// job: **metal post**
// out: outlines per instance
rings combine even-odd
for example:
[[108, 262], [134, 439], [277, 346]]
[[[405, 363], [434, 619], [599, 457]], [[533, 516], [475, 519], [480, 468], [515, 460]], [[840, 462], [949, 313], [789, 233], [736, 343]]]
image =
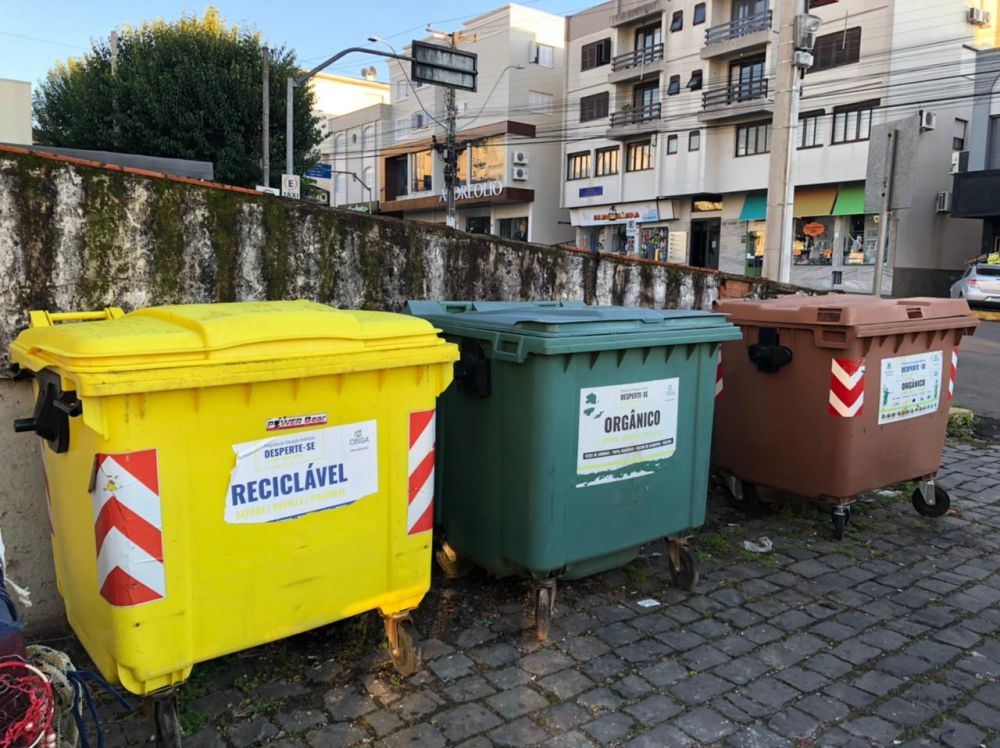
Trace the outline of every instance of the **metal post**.
[[286, 123], [286, 165], [285, 174], [294, 174], [293, 165], [293, 112], [294, 90], [296, 83], [294, 78], [290, 77], [287, 80]]
[[778, 44], [776, 49], [775, 80], [776, 87], [774, 112], [771, 133], [764, 261], [762, 272], [765, 277], [787, 283], [790, 278], [792, 235], [792, 207], [794, 199], [794, 178], [792, 164], [797, 123], [799, 72], [794, 63], [795, 49], [795, 18], [800, 0], [779, 0], [777, 11], [780, 26]]
[[888, 128], [887, 135], [882, 200], [880, 215], [872, 293], [876, 296], [882, 296], [882, 287], [883, 267], [889, 231], [889, 217], [895, 162], [896, 144], [897, 140], [895, 128]]
[[269, 106], [269, 48], [264, 45], [262, 59], [262, 180], [261, 185], [270, 186], [270, 142], [269, 131], [270, 127]]
[[[446, 125], [447, 123], [446, 154], [447, 163], [445, 168], [446, 198], [446, 225], [452, 228], [457, 228], [455, 200], [455, 183], [457, 167], [456, 138], [456, 125], [457, 113], [455, 89], [450, 87], [447, 92]], [[450, 37], [452, 50], [457, 47], [456, 32], [451, 32]]]

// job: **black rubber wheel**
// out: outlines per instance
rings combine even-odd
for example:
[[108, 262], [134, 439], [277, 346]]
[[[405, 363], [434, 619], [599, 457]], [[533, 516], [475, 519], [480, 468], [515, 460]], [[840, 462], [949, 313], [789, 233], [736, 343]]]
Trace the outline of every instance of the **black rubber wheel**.
[[678, 566], [676, 568], [672, 562], [669, 569], [673, 586], [689, 591], [695, 588], [700, 580], [700, 575], [698, 567], [698, 557], [696, 551], [686, 546], [681, 546], [679, 550]]
[[182, 742], [182, 733], [179, 718], [176, 695], [157, 697], [153, 699], [153, 714], [157, 748], [181, 748]]
[[761, 501], [757, 485], [737, 479], [738, 487], [736, 491], [730, 491], [732, 497], [735, 505], [742, 511], [748, 515], [753, 516], [758, 516], [766, 512], [766, 504]]
[[405, 619], [397, 622], [397, 648], [389, 650], [394, 667], [401, 676], [408, 677], [416, 673], [420, 668], [422, 661], [422, 654], [419, 644], [419, 637], [411, 620]]
[[469, 561], [459, 556], [452, 549], [438, 548], [435, 552], [435, 559], [439, 567], [448, 578], [457, 579], [464, 577], [473, 570], [473, 564]]
[[553, 609], [552, 592], [548, 587], [542, 586], [537, 589], [535, 601], [535, 615], [536, 633], [538, 641], [546, 641], [548, 638]]
[[846, 527], [850, 522], [851, 514], [850, 507], [845, 506], [842, 513], [838, 513], [835, 509], [832, 513], [833, 533], [835, 540], [842, 540], [845, 534]]
[[933, 505], [927, 503], [919, 487], [913, 491], [911, 498], [912, 503], [916, 511], [923, 516], [932, 517], [939, 517], [944, 515], [950, 507], [950, 496], [946, 490], [935, 484], [934, 489], [935, 500]]

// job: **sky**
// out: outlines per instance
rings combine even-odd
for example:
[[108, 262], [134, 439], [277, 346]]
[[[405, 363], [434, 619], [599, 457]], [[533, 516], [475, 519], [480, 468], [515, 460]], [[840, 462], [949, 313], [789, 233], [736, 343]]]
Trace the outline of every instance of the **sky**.
[[[111, 29], [124, 24], [134, 25], [157, 18], [172, 20], [183, 14], [202, 14], [207, 6], [216, 6], [227, 21], [254, 26], [272, 46], [286, 45], [296, 51], [301, 64], [313, 66], [346, 47], [367, 45], [368, 36], [384, 37], [396, 46], [419, 37], [428, 23], [447, 31], [459, 28], [463, 20], [506, 4], [500, 0], [327, 0], [323, 2], [297, 2], [286, 0], [218, 0], [214, 2], [193, 3], [182, 0], [76, 0], [0, 0], [0, 78], [30, 81], [34, 87], [57, 61], [86, 53], [92, 40], [107, 37]], [[567, 14], [597, 4], [599, 0], [523, 0], [520, 4], [555, 14]], [[387, 77], [383, 60], [357, 55], [343, 59], [328, 70], [357, 77], [364, 66], [375, 63], [382, 81]]]

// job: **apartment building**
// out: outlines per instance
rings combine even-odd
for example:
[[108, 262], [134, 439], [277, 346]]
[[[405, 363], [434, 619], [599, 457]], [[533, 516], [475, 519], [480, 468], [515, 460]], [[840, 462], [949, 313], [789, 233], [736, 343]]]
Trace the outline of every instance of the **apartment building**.
[[0, 78], [0, 143], [32, 144], [32, 117], [31, 84], [26, 81], [20, 81]]
[[[507, 5], [467, 21], [456, 39], [457, 48], [478, 54], [478, 84], [476, 92], [456, 91], [457, 139], [462, 148], [457, 165], [456, 205], [457, 227], [466, 231], [550, 244], [573, 240], [568, 211], [559, 206], [562, 165], [561, 137], [566, 67], [564, 18], [517, 5]], [[379, 179], [380, 211], [404, 218], [442, 223], [446, 220], [444, 162], [435, 145], [445, 143], [446, 88], [411, 84], [408, 65], [390, 62], [392, 122], [380, 153]], [[428, 42], [449, 45], [451, 40], [427, 38]]]
[[316, 97], [314, 112], [319, 118], [323, 138], [319, 147], [319, 163], [306, 175], [315, 185], [329, 192], [330, 205], [374, 212], [377, 208], [379, 192], [379, 151], [384, 146], [386, 134], [391, 129], [390, 88], [388, 84], [376, 81], [371, 74], [362, 79], [319, 73], [310, 82]]
[[[763, 257], [778, 21], [769, 0], [613, 0], [567, 18], [567, 70], [562, 203], [569, 210], [578, 246], [597, 251], [620, 252], [739, 273], [760, 274]], [[883, 170], [887, 128], [899, 130], [907, 148], [897, 154], [894, 203], [888, 232], [884, 290], [898, 294], [941, 292], [978, 239], [973, 223], [953, 218], [941, 208], [939, 193], [950, 189], [953, 155], [963, 150], [971, 110], [976, 49], [994, 45], [994, 30], [980, 4], [978, 18], [962, 0], [812, 0], [810, 11], [822, 19], [812, 67], [804, 77], [795, 158], [794, 228], [792, 282], [810, 287], [870, 291], [879, 236], [878, 205]]]

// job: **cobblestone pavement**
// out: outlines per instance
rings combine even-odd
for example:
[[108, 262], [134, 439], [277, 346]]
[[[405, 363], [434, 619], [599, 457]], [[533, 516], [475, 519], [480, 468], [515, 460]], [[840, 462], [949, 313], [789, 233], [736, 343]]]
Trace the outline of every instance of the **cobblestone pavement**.
[[[717, 490], [712, 496], [709, 526], [693, 540], [702, 557], [702, 582], [692, 593], [671, 589], [662, 543], [645, 548], [639, 559], [623, 569], [561, 585], [549, 643], [537, 644], [528, 614], [529, 586], [522, 581], [492, 581], [478, 571], [457, 582], [438, 576], [415, 621], [426, 637], [424, 669], [412, 678], [401, 680], [388, 665], [379, 618], [372, 614], [198, 667], [180, 695], [190, 746], [346, 746], [367, 743], [387, 746], [654, 746], [729, 745], [733, 746], [1000, 745], [1000, 448], [953, 444], [946, 449], [941, 483], [952, 490], [954, 512], [935, 521], [918, 516], [909, 502], [909, 490], [880, 492], [857, 504], [844, 542], [831, 541], [829, 511], [794, 503], [752, 521], [735, 514]], [[149, 740], [147, 724], [136, 715], [107, 721], [110, 746]], [[775, 543], [770, 554], [748, 553], [742, 542], [766, 535]], [[662, 604], [646, 609], [636, 602], [652, 597]]]

